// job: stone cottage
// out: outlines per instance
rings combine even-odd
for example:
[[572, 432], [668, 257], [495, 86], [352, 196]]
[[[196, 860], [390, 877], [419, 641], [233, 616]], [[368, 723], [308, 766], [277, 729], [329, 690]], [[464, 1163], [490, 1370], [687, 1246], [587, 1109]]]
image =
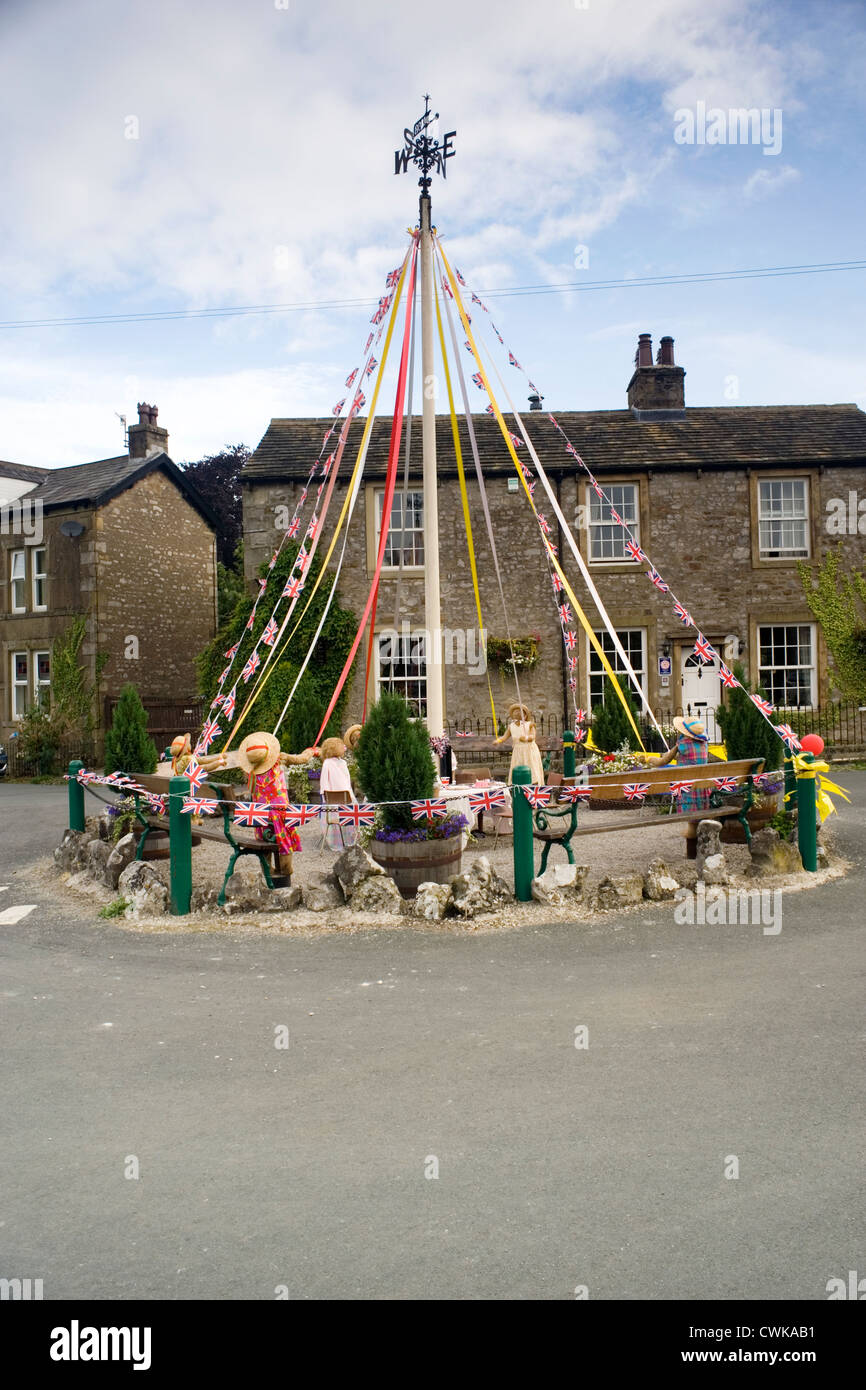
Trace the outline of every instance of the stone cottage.
[[[840, 540], [847, 564], [862, 563], [863, 536], [826, 525], [833, 509], [866, 487], [866, 415], [853, 404], [750, 407], [685, 407], [684, 368], [675, 363], [673, 338], [663, 338], [654, 362], [650, 334], [641, 334], [624, 410], [556, 412], [558, 420], [676, 594], [687, 604], [713, 645], [730, 660], [739, 657], [779, 706], [810, 706], [829, 698], [827, 651], [804, 597], [796, 562], [818, 560]], [[717, 663], [694, 657], [694, 633], [683, 629], [667, 600], [625, 553], [622, 531], [604, 518], [584, 473], [569, 455], [535, 396], [525, 417], [529, 433], [574, 530], [594, 581], [654, 710], [693, 713], [710, 721], [722, 698]], [[538, 661], [521, 679], [521, 692], [536, 713], [571, 722], [561, 631], [540, 537], [494, 419], [483, 413], [473, 416], [504, 580], [512, 637], [537, 636]], [[422, 643], [410, 639], [425, 626], [420, 427], [411, 436], [410, 485], [404, 502], [402, 458], [381, 586], [372, 667], [377, 688], [394, 686], [424, 711], [426, 680]], [[486, 677], [476, 664], [477, 625], [449, 417], [437, 416], [442, 622], [456, 655], [446, 667], [445, 711], [452, 724], [489, 715]], [[246, 574], [251, 585], [261, 561], [268, 559], [333, 420], [273, 419], [243, 473]], [[342, 600], [361, 614], [373, 571], [380, 524], [390, 420], [375, 423], [339, 588]], [[483, 521], [464, 421], [460, 424], [487, 632], [503, 638], [505, 623]], [[604, 679], [599, 661], [582, 631], [579, 636], [578, 697], [584, 708], [598, 703]], [[615, 667], [613, 646], [554, 524], [552, 536], [573, 586]], [[363, 424], [353, 424], [329, 520], [339, 512]], [[498, 708], [513, 697], [514, 681], [491, 669]], [[359, 675], [350, 698], [350, 715], [359, 717], [363, 674]], [[396, 624], [407, 632], [403, 645], [380, 634]], [[366, 664], [366, 638], [356, 670]]]

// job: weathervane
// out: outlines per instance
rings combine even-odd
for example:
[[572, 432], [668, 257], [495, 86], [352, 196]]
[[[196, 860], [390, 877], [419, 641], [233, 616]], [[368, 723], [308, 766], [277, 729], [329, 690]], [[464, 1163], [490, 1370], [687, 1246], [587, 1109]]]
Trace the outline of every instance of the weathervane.
[[438, 119], [439, 113], [431, 113], [429, 108], [430, 96], [425, 93], [425, 111], [413, 127], [404, 129], [404, 148], [395, 152], [395, 174], [407, 172], [409, 162], [414, 163], [421, 171], [419, 182], [423, 197], [428, 197], [431, 183], [431, 172], [435, 171], [446, 177], [448, 159], [454, 156], [453, 138], [457, 135], [455, 130], [446, 133], [441, 143], [427, 134], [431, 124]]

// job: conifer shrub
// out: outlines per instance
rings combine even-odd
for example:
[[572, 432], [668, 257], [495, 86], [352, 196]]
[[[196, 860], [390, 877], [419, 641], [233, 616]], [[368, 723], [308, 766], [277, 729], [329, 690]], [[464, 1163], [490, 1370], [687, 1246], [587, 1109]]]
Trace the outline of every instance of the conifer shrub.
[[[598, 749], [608, 752], [614, 752], [625, 745], [634, 752], [638, 746], [635, 734], [624, 708], [609, 677], [605, 676], [602, 702], [593, 707], [592, 716], [592, 735], [594, 744]], [[639, 713], [630, 692], [622, 679], [619, 683], [635, 722], [638, 727]]]
[[358, 776], [367, 799], [384, 804], [381, 815], [385, 827], [396, 829], [413, 829], [410, 806], [393, 804], [431, 797], [434, 781], [434, 768], [427, 729], [423, 722], [412, 720], [410, 708], [402, 697], [384, 690], [369, 712], [356, 749]]
[[147, 733], [147, 716], [135, 686], [128, 683], [122, 690], [113, 714], [112, 724], [105, 737], [105, 774], [117, 771], [148, 774], [155, 772], [158, 760], [157, 749]]

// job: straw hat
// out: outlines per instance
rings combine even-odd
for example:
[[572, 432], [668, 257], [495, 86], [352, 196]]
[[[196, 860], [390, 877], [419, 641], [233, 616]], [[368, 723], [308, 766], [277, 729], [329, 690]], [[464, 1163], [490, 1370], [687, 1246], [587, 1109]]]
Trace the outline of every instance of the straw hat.
[[363, 726], [357, 723], [350, 726], [345, 732], [343, 736], [343, 741], [348, 750], [354, 750], [357, 746]]
[[700, 720], [692, 719], [687, 720], [682, 717], [674, 717], [673, 724], [677, 732], [694, 741], [700, 741], [706, 739], [707, 736], [704, 724]]
[[248, 735], [242, 742], [237, 751], [237, 763], [248, 774], [259, 775], [269, 770], [278, 762], [280, 755], [280, 744], [275, 736], [266, 732], [259, 731]]
[[170, 752], [172, 759], [178, 758], [185, 752], [191, 751], [191, 740], [189, 732], [177, 735], [172, 741], [170, 747]]
[[531, 722], [533, 718], [532, 713], [526, 705], [520, 702], [515, 702], [509, 707], [508, 714], [509, 721], [515, 714], [519, 714], [523, 718]]

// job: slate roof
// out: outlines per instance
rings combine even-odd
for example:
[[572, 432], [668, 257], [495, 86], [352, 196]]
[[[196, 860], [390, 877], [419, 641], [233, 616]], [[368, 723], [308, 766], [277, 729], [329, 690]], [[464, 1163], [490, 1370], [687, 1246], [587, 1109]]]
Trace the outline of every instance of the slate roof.
[[42, 481], [26, 495], [31, 500], [41, 499], [44, 509], [75, 506], [101, 506], [150, 473], [161, 469], [173, 480], [190, 503], [213, 529], [218, 529], [218, 520], [193, 484], [164, 452], [144, 458], [131, 458], [127, 455], [61, 468], [39, 471]]
[[[691, 407], [677, 419], [638, 421], [630, 410], [583, 412], [556, 412], [557, 419], [589, 467], [596, 472], [636, 469], [681, 470], [821, 464], [866, 464], [866, 415], [853, 404], [750, 407]], [[306, 478], [321, 449], [324, 433], [336, 424], [328, 449], [336, 446], [339, 423], [332, 419], [273, 419], [243, 472], [242, 480]], [[545, 412], [526, 412], [522, 418], [544, 465], [570, 472], [575, 466]], [[486, 414], [472, 416], [483, 470], [509, 472], [513, 467], [495, 420]], [[391, 423], [387, 417], [377, 418], [372, 430], [365, 476], [384, 476]], [[447, 476], [455, 469], [450, 417], [437, 414], [437, 457], [440, 474]], [[418, 471], [421, 463], [421, 425], [417, 418], [412, 429], [411, 464]], [[350, 434], [347, 457], [353, 464], [364, 422], [354, 421]], [[471, 474], [473, 466], [464, 419], [458, 423], [465, 463]]]
[[18, 464], [0, 460], [0, 477], [20, 481], [32, 481], [34, 484], [45, 477], [49, 470], [42, 468]]

